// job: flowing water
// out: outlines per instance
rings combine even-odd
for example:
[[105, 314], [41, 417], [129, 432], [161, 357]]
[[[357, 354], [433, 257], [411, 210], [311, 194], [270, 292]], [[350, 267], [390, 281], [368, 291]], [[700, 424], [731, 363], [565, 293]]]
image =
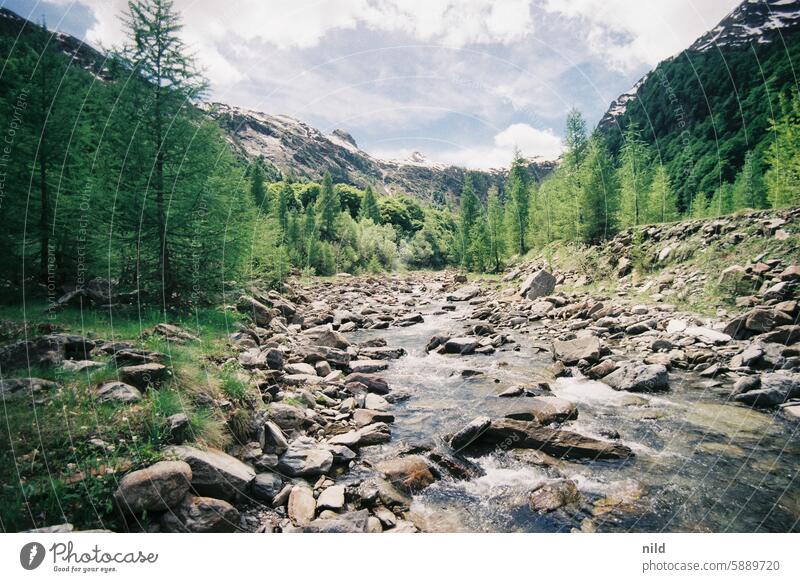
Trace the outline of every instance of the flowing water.
[[[555, 470], [519, 460], [514, 453], [501, 451], [473, 459], [485, 469], [485, 476], [464, 482], [444, 478], [415, 496], [411, 510], [414, 521], [426, 531], [514, 531], [537, 532], [570, 531], [590, 519], [598, 531], [711, 531], [715, 532], [800, 531], [800, 450], [796, 424], [775, 413], [763, 412], [724, 402], [729, 389], [704, 387], [702, 378], [674, 372], [670, 374], [671, 391], [659, 395], [620, 393], [601, 383], [579, 378], [562, 378], [550, 384], [554, 395], [576, 403], [580, 416], [564, 428], [600, 439], [613, 430], [637, 455], [629, 461], [562, 462]], [[526, 333], [511, 334], [516, 342], [505, 346], [492, 355], [455, 356], [424, 352], [427, 341], [436, 333], [463, 334], [470, 306], [458, 303], [455, 312], [442, 312], [440, 302], [418, 306], [426, 321], [412, 327], [353, 333], [354, 342], [383, 336], [390, 346], [403, 346], [409, 354], [392, 362], [383, 374], [394, 392], [408, 396], [394, 406], [393, 442], [363, 451], [369, 461], [395, 456], [401, 446], [431, 441], [456, 430], [478, 415], [500, 416], [510, 400], [493, 396], [511, 385], [532, 385], [538, 374], [553, 363], [549, 354], [538, 350], [535, 326]], [[538, 484], [565, 477], [575, 481], [584, 501], [545, 516], [528, 509], [527, 494]], [[463, 378], [462, 370], [481, 370], [479, 377]], [[422, 298], [419, 293], [407, 297]]]

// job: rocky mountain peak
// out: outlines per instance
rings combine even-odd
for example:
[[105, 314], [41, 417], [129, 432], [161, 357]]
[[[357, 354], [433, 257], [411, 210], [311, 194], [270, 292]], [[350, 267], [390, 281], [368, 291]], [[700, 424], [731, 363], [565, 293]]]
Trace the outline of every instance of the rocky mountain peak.
[[732, 46], [745, 45], [751, 42], [766, 44], [780, 37], [779, 30], [800, 25], [800, 0], [745, 0], [725, 17], [720, 23], [693, 43], [689, 50], [702, 52], [716, 46]]

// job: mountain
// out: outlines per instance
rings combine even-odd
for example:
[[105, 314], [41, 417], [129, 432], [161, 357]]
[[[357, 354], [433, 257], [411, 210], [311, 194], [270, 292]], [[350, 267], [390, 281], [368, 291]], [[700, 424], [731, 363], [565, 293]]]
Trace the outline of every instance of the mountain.
[[[507, 170], [502, 168], [479, 171], [427, 162], [423, 154], [416, 152], [407, 160], [401, 161], [379, 159], [360, 149], [351, 135], [345, 129], [336, 129], [330, 135], [291, 117], [252, 111], [221, 103], [203, 103], [198, 106], [220, 125], [239, 157], [248, 160], [259, 157], [273, 166], [281, 175], [318, 180], [328, 171], [336, 181], [363, 187], [370, 185], [387, 194], [406, 193], [428, 201], [441, 204], [460, 195], [466, 175], [471, 173], [478, 193], [484, 196], [491, 186], [502, 189]], [[73, 59], [75, 65], [90, 71], [101, 79], [107, 79], [106, 56], [82, 41], [65, 33], [48, 31], [53, 46]], [[17, 39], [27, 34], [44, 31], [42, 27], [5, 8], [0, 8], [0, 34], [8, 39]], [[529, 168], [532, 178], [539, 181], [553, 168], [550, 162], [529, 161]]]
[[761, 155], [769, 143], [769, 120], [780, 111], [781, 97], [798, 88], [793, 65], [800, 57], [800, 0], [746, 0], [721, 20], [719, 24], [696, 40], [689, 48], [662, 62], [612, 103], [598, 125], [598, 130], [605, 135], [613, 153], [620, 150], [624, 129], [634, 124], [642, 131], [642, 137], [654, 145], [660, 159], [664, 163], [677, 190], [681, 207], [685, 208], [696, 194], [713, 192], [721, 183], [733, 181], [749, 149]]
[[[379, 159], [360, 149], [355, 140], [347, 131], [339, 128], [328, 134], [289, 116], [267, 114], [220, 103], [213, 103], [204, 107], [208, 115], [218, 122], [239, 155], [248, 158], [262, 158], [274, 166], [284, 175], [319, 180], [328, 170], [336, 181], [363, 187], [370, 185], [388, 194], [407, 193], [439, 204], [451, 197], [458, 197], [467, 173], [471, 174], [479, 193], [484, 194], [492, 185], [501, 189], [508, 170], [471, 171], [461, 167], [431, 163], [420, 152], [415, 152], [406, 160], [400, 161]], [[529, 166], [531, 176], [538, 182], [552, 169], [552, 164], [530, 161]]]

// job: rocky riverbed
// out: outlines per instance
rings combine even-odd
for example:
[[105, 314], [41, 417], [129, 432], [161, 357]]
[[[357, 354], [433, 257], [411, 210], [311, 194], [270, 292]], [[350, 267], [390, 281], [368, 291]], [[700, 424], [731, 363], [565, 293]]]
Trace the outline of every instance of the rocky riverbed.
[[[113, 501], [132, 527], [153, 531], [371, 531], [797, 531], [800, 512], [796, 480], [800, 459], [797, 438], [800, 385], [795, 266], [783, 266], [749, 312], [725, 322], [678, 312], [668, 305], [638, 304], [623, 297], [561, 290], [565, 277], [530, 264], [498, 282], [469, 283], [456, 273], [418, 274], [380, 278], [342, 276], [312, 283], [292, 282], [286, 291], [242, 295], [235, 307], [251, 321], [229, 336], [230, 358], [238, 363], [240, 377], [257, 387], [262, 401], [247, 408], [239, 442], [225, 451], [199, 448], [186, 441], [186, 418], [170, 418], [174, 445], [162, 452], [165, 460], [122, 477]], [[169, 370], [158, 354], [62, 334], [51, 334], [22, 345], [7, 346], [0, 355], [6, 369], [24, 352], [54, 365], [90, 367], [95, 353], [110, 353], [120, 379], [97, 386], [98, 401], [135, 402], [145, 390], [156, 389]], [[5, 398], [48, 390], [47, 380], [3, 381]], [[153, 331], [178, 341], [192, 341], [191, 335], [171, 325]], [[215, 403], [233, 415], [230, 403]]]

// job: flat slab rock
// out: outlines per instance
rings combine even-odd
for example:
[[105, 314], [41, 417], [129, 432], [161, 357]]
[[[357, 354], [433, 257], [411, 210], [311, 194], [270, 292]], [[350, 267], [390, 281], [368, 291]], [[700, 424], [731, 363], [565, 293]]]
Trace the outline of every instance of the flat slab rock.
[[622, 390], [632, 392], [653, 392], [669, 390], [668, 375], [666, 367], [660, 364], [642, 364], [629, 362], [623, 364], [613, 372], [602, 378], [602, 382], [617, 390]]
[[558, 458], [571, 459], [626, 459], [634, 456], [633, 450], [622, 444], [603, 441], [568, 431], [543, 427], [534, 422], [505, 419], [491, 420], [491, 424], [476, 437], [474, 443], [509, 448], [529, 448], [536, 449]]
[[245, 492], [249, 485], [255, 477], [255, 471], [249, 466], [232, 456], [219, 450], [211, 449], [202, 450], [191, 446], [175, 446], [166, 448], [165, 453], [184, 461], [191, 467], [192, 473], [191, 487], [200, 494], [221, 499], [232, 499]]
[[600, 359], [601, 346], [599, 338], [592, 336], [563, 341], [558, 340], [553, 343], [553, 352], [555, 359], [561, 361], [566, 365], [576, 365], [581, 359], [593, 364]]

